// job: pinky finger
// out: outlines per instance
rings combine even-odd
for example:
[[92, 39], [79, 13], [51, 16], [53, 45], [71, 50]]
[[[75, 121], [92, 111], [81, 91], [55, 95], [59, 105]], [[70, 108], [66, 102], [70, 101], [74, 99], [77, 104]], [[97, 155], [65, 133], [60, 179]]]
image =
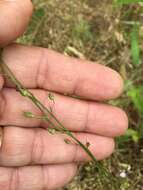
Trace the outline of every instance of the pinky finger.
[[10, 168], [0, 167], [0, 190], [4, 189], [5, 190], [43, 190], [41, 189], [48, 190], [54, 190], [62, 187], [69, 183], [76, 173], [78, 167], [74, 164], [66, 164], [64, 165], [55, 165], [35, 166], [30, 166], [15, 168]]

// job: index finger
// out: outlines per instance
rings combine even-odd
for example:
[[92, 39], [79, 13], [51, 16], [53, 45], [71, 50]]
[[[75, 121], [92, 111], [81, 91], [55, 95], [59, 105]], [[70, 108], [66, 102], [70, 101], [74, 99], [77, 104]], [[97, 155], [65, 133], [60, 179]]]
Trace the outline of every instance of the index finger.
[[23, 33], [27, 25], [29, 20], [32, 13], [32, 5], [31, 0], [0, 0], [0, 46], [4, 46], [14, 40]]
[[[123, 82], [119, 74], [113, 70], [105, 66], [95, 63], [87, 61], [84, 61], [62, 55], [53, 51], [42, 48], [34, 47], [29, 47], [18, 45], [12, 45], [8, 47], [4, 50], [3, 58], [5, 62], [10, 68], [14, 72], [15, 76], [19, 79], [26, 88], [39, 88], [60, 93], [63, 93], [80, 96], [87, 99], [96, 100], [106, 100], [110, 99], [115, 98], [121, 94], [123, 87]], [[6, 82], [7, 87], [11, 86], [10, 82]]]

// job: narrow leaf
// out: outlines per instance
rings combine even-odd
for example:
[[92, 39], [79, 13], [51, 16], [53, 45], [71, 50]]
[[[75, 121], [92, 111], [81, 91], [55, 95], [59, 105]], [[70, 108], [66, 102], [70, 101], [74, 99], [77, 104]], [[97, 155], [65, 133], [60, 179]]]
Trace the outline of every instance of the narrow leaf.
[[128, 91], [128, 95], [131, 99], [135, 107], [141, 115], [142, 113], [143, 115], [143, 88], [141, 87], [133, 87]]
[[134, 65], [139, 65], [140, 63], [140, 52], [139, 41], [138, 36], [139, 38], [138, 34], [139, 36], [139, 25], [135, 24], [133, 27], [131, 34], [131, 51], [132, 61]]
[[143, 0], [116, 0], [116, 4], [117, 3], [121, 5], [125, 4], [138, 3], [143, 2]]

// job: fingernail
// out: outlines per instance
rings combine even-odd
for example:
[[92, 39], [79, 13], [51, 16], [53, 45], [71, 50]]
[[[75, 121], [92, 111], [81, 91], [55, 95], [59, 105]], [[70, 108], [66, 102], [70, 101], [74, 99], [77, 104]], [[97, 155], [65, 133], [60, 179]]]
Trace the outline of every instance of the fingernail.
[[3, 134], [2, 127], [0, 127], [0, 149], [2, 145], [2, 138]]

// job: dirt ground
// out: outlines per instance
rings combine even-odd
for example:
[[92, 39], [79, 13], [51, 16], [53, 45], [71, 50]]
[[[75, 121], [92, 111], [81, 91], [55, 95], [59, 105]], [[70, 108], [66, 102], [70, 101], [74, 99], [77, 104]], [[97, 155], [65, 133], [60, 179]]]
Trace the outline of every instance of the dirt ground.
[[[89, 163], [80, 168], [79, 174], [75, 178], [64, 190], [110, 190], [114, 189], [120, 190], [143, 190], [143, 142], [142, 137], [143, 133], [141, 129], [142, 125], [143, 117], [134, 104], [134, 101], [129, 97], [130, 85], [141, 86], [143, 81], [142, 53], [143, 49], [142, 45], [143, 31], [142, 23], [143, 17], [143, 3], [138, 3], [120, 6], [111, 0], [34, 0], [35, 10], [30, 26], [24, 36], [17, 41], [30, 45], [32, 44], [53, 49], [65, 54], [83, 59], [86, 59], [98, 62], [106, 65], [118, 71], [123, 77], [125, 81], [125, 89], [123, 94], [119, 99], [108, 102], [114, 105], [121, 107], [126, 111], [129, 117], [130, 126], [131, 132], [124, 137], [117, 139], [117, 145], [116, 150], [112, 157], [102, 163], [117, 179], [120, 184], [118, 189], [115, 186], [110, 180], [102, 181], [102, 176], [99, 176], [93, 163]], [[134, 66], [132, 59], [130, 34], [133, 28], [134, 22], [140, 22], [139, 35], [140, 59], [140, 63], [138, 66]]]

